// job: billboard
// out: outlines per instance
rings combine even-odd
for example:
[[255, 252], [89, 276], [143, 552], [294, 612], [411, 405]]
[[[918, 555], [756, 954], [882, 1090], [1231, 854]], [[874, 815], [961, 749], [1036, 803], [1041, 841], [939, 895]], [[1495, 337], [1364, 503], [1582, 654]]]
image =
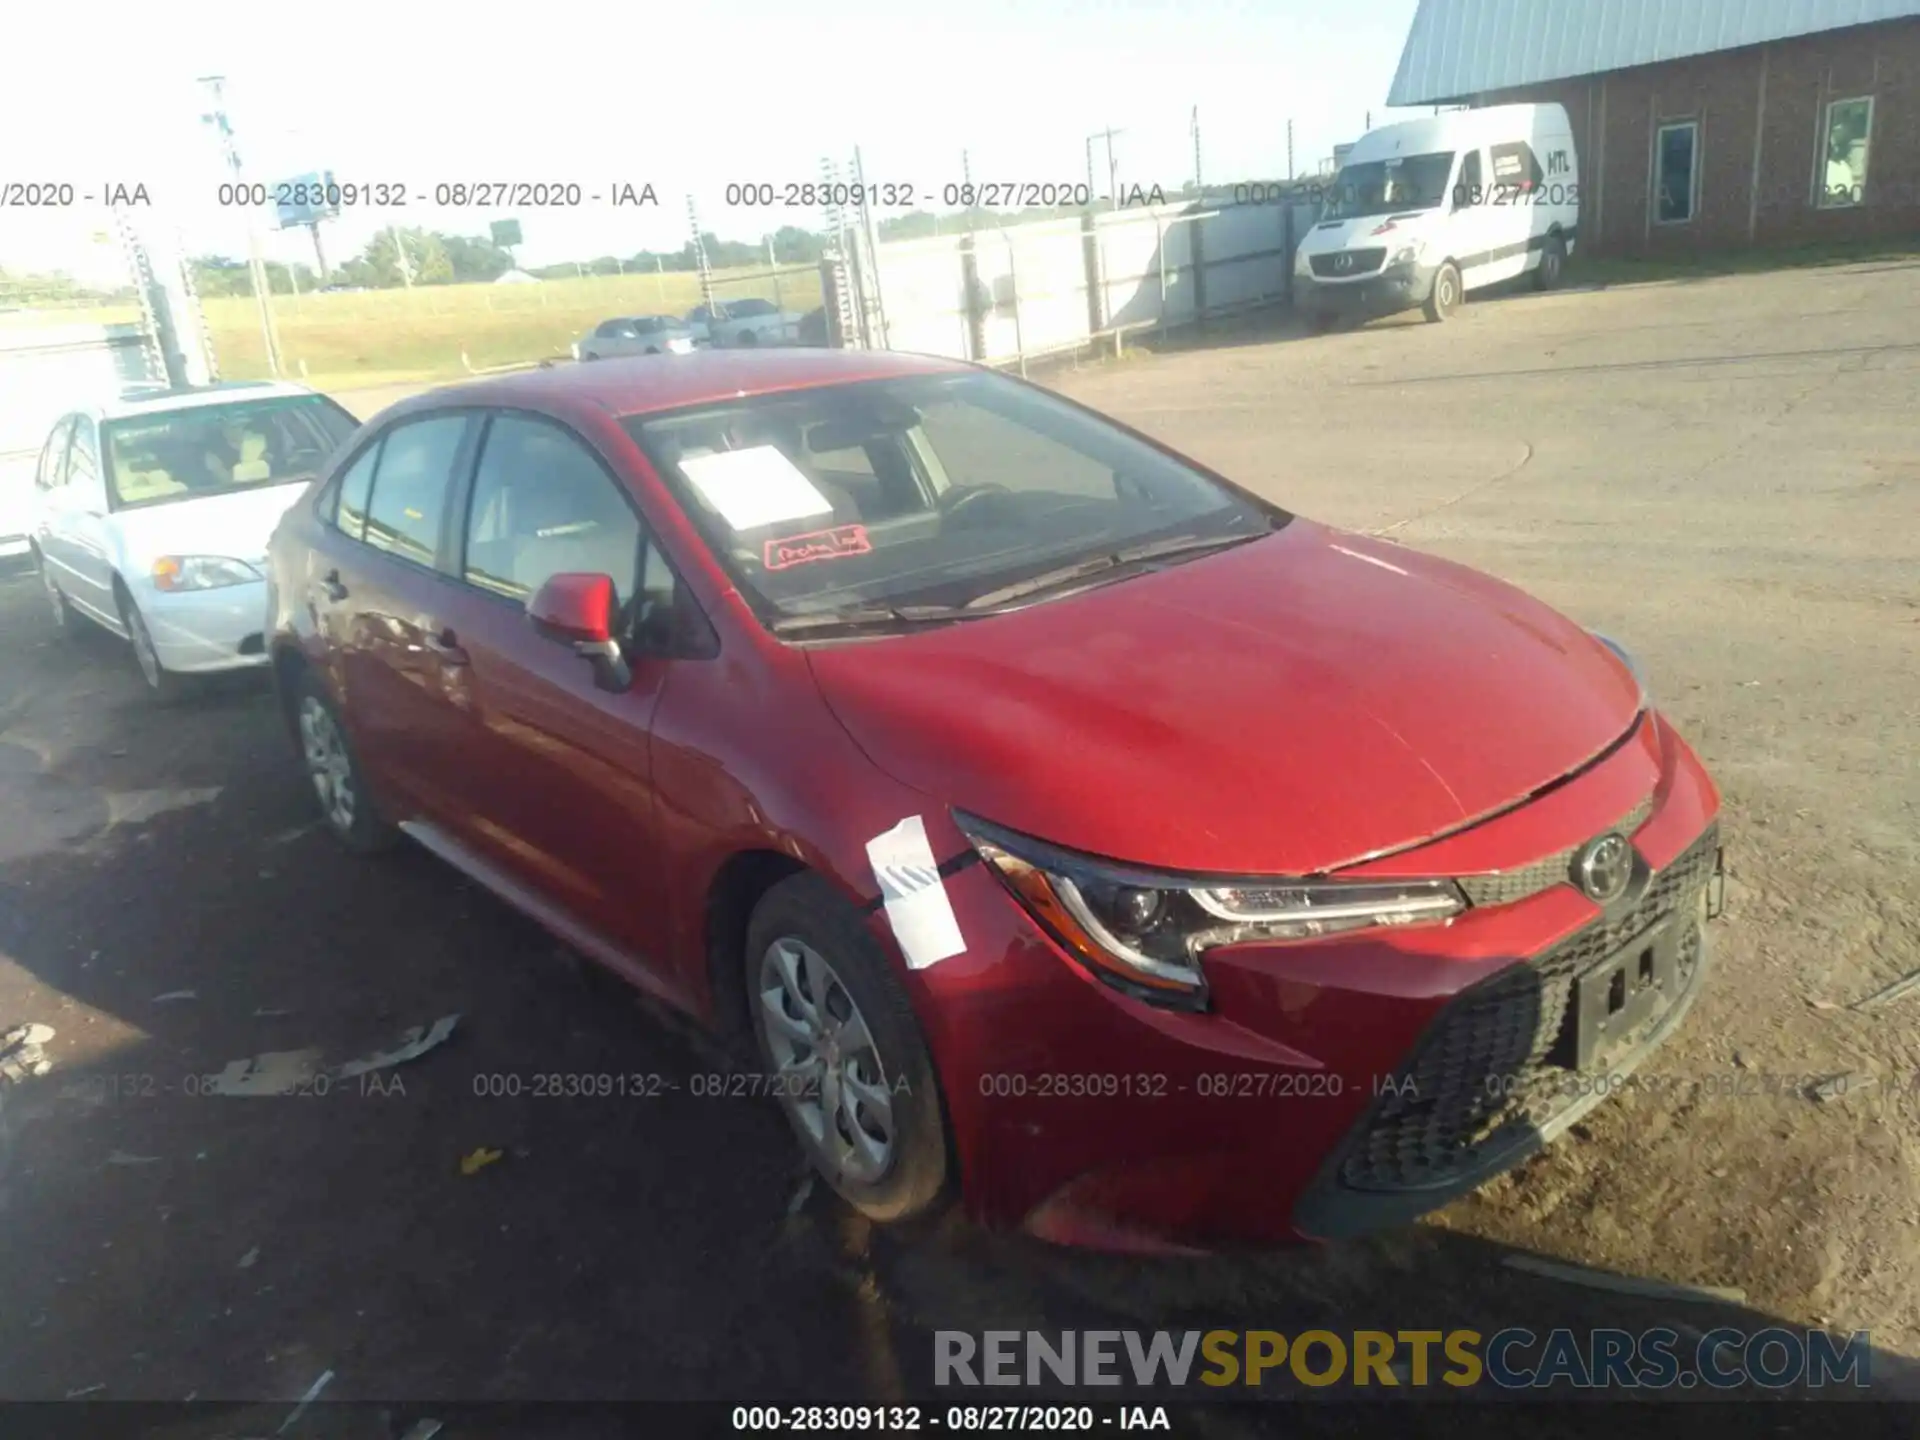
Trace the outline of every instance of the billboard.
[[499, 220], [491, 222], [490, 229], [492, 244], [503, 249], [517, 246], [523, 243], [519, 220]]
[[269, 199], [274, 205], [277, 227], [283, 229], [310, 225], [336, 216], [340, 213], [341, 193], [332, 171], [304, 174], [269, 187]]

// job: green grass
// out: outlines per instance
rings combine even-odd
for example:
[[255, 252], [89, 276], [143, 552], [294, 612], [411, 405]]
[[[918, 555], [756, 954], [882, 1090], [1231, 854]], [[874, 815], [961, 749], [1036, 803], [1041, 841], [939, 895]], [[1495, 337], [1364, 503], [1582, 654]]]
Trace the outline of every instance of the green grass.
[[1568, 284], [1618, 285], [1692, 279], [1779, 270], [1885, 261], [1905, 261], [1920, 258], [1920, 241], [1880, 240], [1811, 245], [1784, 249], [1743, 249], [1683, 256], [1645, 258], [1595, 257], [1577, 252], [1566, 267]]
[[[567, 355], [572, 342], [601, 320], [624, 314], [660, 313], [683, 315], [702, 302], [698, 276], [692, 273], [568, 278], [521, 285], [450, 285], [364, 292], [273, 297], [273, 311], [286, 376], [329, 389], [450, 379], [467, 374], [463, 351], [476, 370]], [[203, 304], [223, 379], [262, 378], [268, 373], [258, 309], [252, 296], [208, 297]], [[823, 303], [816, 267], [780, 272], [778, 298], [786, 311], [803, 314]], [[776, 298], [773, 280], [763, 271], [713, 272], [719, 299]]]

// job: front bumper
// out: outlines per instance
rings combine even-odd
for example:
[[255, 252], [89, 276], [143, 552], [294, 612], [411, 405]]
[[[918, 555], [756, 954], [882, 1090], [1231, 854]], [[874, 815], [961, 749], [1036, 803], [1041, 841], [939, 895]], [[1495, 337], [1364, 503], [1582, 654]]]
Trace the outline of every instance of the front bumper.
[[[1350, 874], [1483, 874], [1566, 849], [1624, 823], [1641, 862], [1641, 888], [1604, 913], [1570, 884], [1552, 881], [1510, 900], [1496, 886], [1449, 924], [1218, 949], [1207, 956], [1211, 1012], [1178, 1014], [1128, 999], [1077, 969], [981, 864], [948, 882], [968, 952], [911, 975], [954, 1127], [966, 1205], [978, 1219], [1066, 1243], [1157, 1252], [1332, 1238], [1404, 1221], [1447, 1202], [1524, 1158], [1572, 1123], [1680, 1022], [1708, 967], [1697, 919], [1718, 860], [1717, 793], [1690, 748], [1654, 717], [1645, 717], [1625, 744], [1546, 796], [1464, 833]], [[1662, 973], [1684, 975], [1671, 1002], [1607, 1055], [1602, 1075], [1557, 1066], [1572, 985], [1641, 942], [1660, 928]]]
[[1424, 305], [1431, 293], [1437, 267], [1410, 263], [1389, 267], [1373, 275], [1355, 280], [1324, 280], [1310, 274], [1293, 276], [1293, 306], [1306, 314], [1384, 316]]
[[245, 669], [267, 664], [263, 635], [267, 617], [267, 586], [265, 580], [207, 590], [170, 593], [148, 586], [138, 600], [162, 667], [171, 672], [193, 674]]

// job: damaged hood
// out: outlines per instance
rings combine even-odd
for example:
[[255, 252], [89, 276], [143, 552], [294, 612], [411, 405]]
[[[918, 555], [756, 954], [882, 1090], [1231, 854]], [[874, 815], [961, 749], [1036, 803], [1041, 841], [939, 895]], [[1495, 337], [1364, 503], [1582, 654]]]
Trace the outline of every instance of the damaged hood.
[[827, 703], [870, 758], [889, 774], [953, 807], [1069, 848], [1152, 867], [1229, 873], [1310, 875], [1415, 844], [1507, 807], [1592, 759], [1628, 730], [1640, 708], [1639, 686], [1621, 662], [1583, 629], [1512, 587], [1449, 562], [1298, 519], [1261, 541], [1011, 613], [873, 642], [814, 647], [808, 657]]

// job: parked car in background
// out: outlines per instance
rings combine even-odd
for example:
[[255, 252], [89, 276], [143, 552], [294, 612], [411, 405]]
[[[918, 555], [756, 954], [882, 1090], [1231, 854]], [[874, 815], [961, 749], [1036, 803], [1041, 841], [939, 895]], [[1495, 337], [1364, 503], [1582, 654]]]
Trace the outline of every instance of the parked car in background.
[[1673, 1030], [1703, 987], [1722, 874], [1716, 787], [1619, 648], [1508, 585], [1443, 559], [1299, 518], [1100, 414], [1013, 378], [931, 356], [795, 349], [698, 354], [674, 365], [563, 367], [432, 391], [385, 411], [282, 522], [271, 543], [270, 638], [276, 686], [326, 824], [347, 847], [371, 852], [405, 834], [641, 987], [748, 1046], [810, 1159], [844, 1199], [881, 1222], [921, 1214], [956, 1187], [976, 1217], [1058, 1240], [1130, 1249], [1339, 1236], [1406, 1220], [1468, 1191], [1565, 1132]]
[[743, 298], [695, 308], [686, 318], [698, 344], [724, 348], [764, 345], [790, 345], [797, 342], [802, 316], [781, 310], [771, 301], [755, 298]]
[[1323, 330], [1346, 318], [1361, 319], [1422, 307], [1429, 321], [1446, 321], [1469, 293], [1528, 274], [1538, 290], [1557, 285], [1576, 242], [1581, 205], [1578, 157], [1566, 109], [1557, 104], [1517, 104], [1447, 112], [1388, 125], [1366, 133], [1346, 154], [1318, 222], [1301, 238], [1294, 262], [1294, 305]]
[[172, 699], [191, 676], [264, 664], [265, 550], [274, 525], [359, 422], [335, 401], [294, 384], [240, 383], [181, 391], [145, 389], [111, 404], [73, 410], [57, 421], [37, 460], [30, 543], [56, 625], [68, 633], [88, 621], [130, 641], [146, 684], [158, 699]]
[[575, 360], [586, 361], [629, 356], [690, 353], [695, 347], [695, 332], [687, 323], [670, 316], [644, 315], [608, 319], [573, 344]]

